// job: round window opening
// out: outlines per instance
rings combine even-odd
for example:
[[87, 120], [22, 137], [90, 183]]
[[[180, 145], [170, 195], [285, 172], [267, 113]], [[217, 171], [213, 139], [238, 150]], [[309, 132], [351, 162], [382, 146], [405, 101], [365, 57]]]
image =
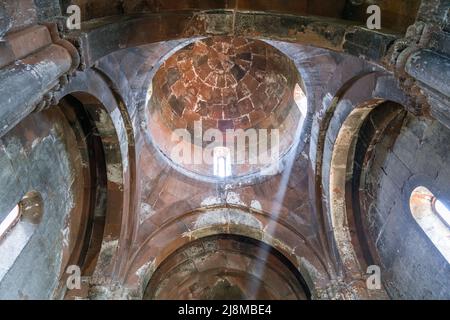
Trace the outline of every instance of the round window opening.
[[434, 245], [450, 264], [450, 202], [442, 198], [438, 198], [427, 188], [423, 186], [419, 186], [413, 190], [410, 199], [410, 210], [415, 220]]
[[272, 46], [262, 41], [237, 37], [212, 37], [192, 43], [180, 49], [163, 62], [153, 79], [147, 109], [149, 116], [149, 130], [154, 144], [171, 163], [186, 173], [194, 174], [211, 179], [228, 179], [256, 173], [273, 174], [279, 171], [282, 158], [288, 154], [298, 142], [307, 110], [306, 96], [303, 89], [300, 75], [294, 63], [284, 54]]

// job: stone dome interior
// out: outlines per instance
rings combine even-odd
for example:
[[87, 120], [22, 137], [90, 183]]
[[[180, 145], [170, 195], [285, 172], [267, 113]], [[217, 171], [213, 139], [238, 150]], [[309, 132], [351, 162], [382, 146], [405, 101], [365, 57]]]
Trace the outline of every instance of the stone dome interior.
[[[230, 131], [254, 129], [277, 130], [280, 138], [279, 146], [280, 154], [285, 154], [291, 146], [297, 131], [300, 120], [305, 117], [298, 109], [294, 96], [294, 92], [301, 80], [298, 70], [290, 59], [276, 48], [260, 40], [250, 39], [239, 37], [219, 36], [196, 41], [181, 48], [163, 62], [153, 78], [149, 108], [152, 125], [150, 129], [154, 140], [162, 152], [170, 158], [174, 143], [171, 133], [175, 130], [183, 129], [195, 136], [195, 125], [199, 125], [202, 135], [210, 129], [216, 129], [223, 133], [223, 144], [232, 143], [235, 138], [225, 135]], [[233, 167], [234, 176], [249, 174], [262, 167], [257, 165], [251, 165], [247, 162]], [[202, 175], [211, 176], [211, 166], [182, 164], [184, 167]], [[193, 139], [191, 148], [204, 147], [211, 141]], [[246, 159], [250, 159], [249, 145], [245, 147]], [[269, 150], [275, 146], [269, 145]]]

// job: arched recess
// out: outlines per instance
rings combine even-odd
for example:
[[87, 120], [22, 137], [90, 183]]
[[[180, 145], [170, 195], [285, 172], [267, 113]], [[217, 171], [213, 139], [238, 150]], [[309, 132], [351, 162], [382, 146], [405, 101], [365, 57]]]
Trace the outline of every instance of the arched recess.
[[[362, 225], [365, 229], [365, 234], [374, 263], [380, 266], [382, 284], [392, 299], [446, 299], [450, 298], [449, 279], [450, 266], [437, 239], [427, 233], [437, 230], [434, 222], [426, 226], [416, 219], [420, 216], [425, 218], [429, 212], [417, 208], [424, 205], [433, 212], [432, 196], [426, 196], [420, 200], [413, 196], [419, 187], [426, 187], [438, 200], [447, 201], [450, 180], [447, 159], [449, 145], [444, 142], [449, 139], [450, 131], [438, 121], [424, 117], [418, 117], [406, 112], [405, 118], [398, 125], [390, 126], [364, 158], [364, 164], [359, 183], [359, 206], [361, 210]], [[436, 215], [436, 222], [442, 226], [441, 230], [449, 230]]]
[[405, 115], [404, 109], [398, 104], [381, 100], [374, 100], [357, 107], [346, 118], [340, 130], [336, 140], [332, 155], [329, 186], [331, 222], [337, 247], [344, 265], [359, 265], [364, 274], [369, 265], [379, 264], [373, 256], [369, 247], [373, 244], [366, 240], [367, 226], [364, 226], [359, 203], [359, 191], [361, 175], [365, 162], [370, 161], [370, 153], [374, 146], [384, 134], [390, 134], [395, 136], [395, 132], [398, 132]]
[[[97, 127], [103, 143], [103, 149], [106, 163], [107, 193], [105, 223], [100, 253], [92, 277], [88, 279], [90, 283], [101, 282], [112, 282], [117, 280], [120, 276], [123, 261], [118, 256], [126, 256], [138, 225], [138, 220], [134, 215], [136, 203], [136, 181], [135, 177], [136, 171], [135, 138], [131, 118], [122, 96], [118, 93], [108, 77], [99, 70], [90, 69], [77, 74], [58, 94], [56, 98], [60, 100], [69, 95], [79, 101], [85, 108]], [[81, 295], [86, 296], [86, 291]]]
[[[66, 288], [66, 282], [69, 275], [67, 272], [69, 266], [79, 266], [82, 276], [88, 276], [92, 275], [98, 256], [101, 246], [105, 222], [107, 199], [107, 173], [103, 139], [105, 138], [100, 132], [96, 124], [95, 120], [90, 113], [92, 109], [82, 103], [79, 99], [75, 98], [76, 95], [68, 95], [61, 99], [58, 105], [73, 129], [76, 137], [77, 147], [80, 152], [80, 160], [83, 165], [83, 177], [84, 181], [83, 200], [83, 210], [77, 215], [71, 217], [69, 224], [69, 236], [70, 240], [68, 248], [69, 254], [62, 270], [62, 277], [60, 283], [60, 289], [64, 295]], [[69, 296], [75, 292], [69, 292]]]
[[[351, 197], [352, 191], [346, 181], [351, 181], [356, 144], [359, 131], [367, 117], [377, 106], [381, 106], [385, 101], [392, 101], [401, 105], [407, 105], [411, 102], [398, 87], [393, 77], [382, 72], [369, 72], [350, 79], [337, 91], [321, 123], [317, 146], [317, 165], [316, 192], [322, 197], [317, 197], [317, 207], [323, 218], [328, 237], [329, 244], [336, 260], [338, 273], [340, 277], [354, 282], [354, 289], [358, 298], [366, 298], [372, 294], [386, 296], [382, 291], [376, 292], [368, 292], [366, 287], [365, 278], [367, 262], [361, 258], [359, 241], [356, 236], [351, 236], [349, 227], [353, 224], [349, 205], [347, 209], [346, 197]], [[387, 86], [391, 90], [384, 90]], [[352, 172], [351, 176], [348, 172]]]
[[[5, 299], [41, 299], [60, 298], [62, 294], [58, 287], [60, 278], [64, 271], [77, 239], [77, 233], [70, 233], [71, 225], [78, 228], [80, 218], [86, 211], [83, 205], [86, 201], [85, 191], [88, 187], [82, 160], [84, 151], [79, 149], [77, 141], [78, 128], [73, 126], [58, 106], [41, 112], [31, 113], [9, 132], [1, 137], [0, 157], [2, 165], [2, 193], [0, 197], [0, 215], [10, 211], [15, 205], [19, 206], [19, 217], [1, 240], [0, 246], [2, 270], [0, 277], [1, 297]], [[23, 274], [29, 275], [23, 278]]]
[[[102, 102], [90, 93], [78, 91], [74, 91], [67, 94], [60, 99], [59, 106], [76, 132], [78, 147], [81, 151], [86, 185], [84, 192], [85, 194], [84, 209], [81, 215], [73, 218], [70, 222], [71, 254], [67, 259], [66, 266], [77, 265], [81, 270], [81, 275], [87, 282], [82, 284], [82, 290], [67, 290], [66, 298], [82, 297], [88, 285], [100, 271], [104, 277], [108, 278], [116, 276], [114, 254], [117, 249], [118, 241], [121, 235], [123, 214], [129, 213], [126, 209], [130, 195], [127, 189], [129, 164], [128, 153], [128, 138], [119, 135], [123, 127], [123, 122], [113, 110], [112, 114]], [[70, 274], [63, 268], [60, 283], [61, 293], [66, 291], [66, 279]], [[116, 247], [110, 245], [111, 241]], [[124, 156], [124, 145], [126, 151]]]
[[[79, 77], [58, 93], [58, 104], [47, 110], [31, 114], [10, 133], [4, 137], [14, 143], [21, 142], [9, 153], [1, 153], [16, 161], [22, 179], [12, 191], [19, 189], [36, 191], [42, 195], [43, 209], [43, 225], [38, 225], [36, 235], [30, 234], [43, 244], [34, 245], [29, 248], [51, 247], [53, 251], [48, 254], [42, 250], [42, 259], [47, 259], [53, 268], [58, 268], [54, 275], [49, 266], [44, 272], [46, 277], [52, 276], [55, 278], [48, 281], [49, 293], [53, 298], [71, 298], [84, 296], [84, 290], [99, 271], [108, 279], [117, 276], [114, 255], [123, 230], [122, 219], [129, 211], [130, 186], [130, 171], [134, 171], [134, 163], [129, 155], [134, 146], [129, 143], [130, 139], [116, 99], [106, 85], [91, 72], [89, 81], [83, 81], [87, 75]], [[66, 280], [73, 270], [70, 266], [75, 266], [81, 268], [81, 276], [87, 281], [82, 283], [82, 290], [69, 290]], [[42, 281], [42, 275], [36, 272], [30, 286], [26, 283], [17, 285], [18, 289], [25, 288], [27, 296], [42, 298], [40, 288], [35, 286], [33, 282]], [[27, 151], [26, 157], [22, 156], [16, 159], [17, 151], [21, 148]], [[21, 260], [33, 259], [33, 255], [28, 248], [26, 259], [20, 256]], [[93, 89], [90, 93], [83, 85], [90, 83]], [[59, 239], [52, 238], [55, 232], [59, 234]], [[29, 171], [34, 173], [35, 178], [25, 173]], [[5, 290], [12, 296], [17, 293]], [[59, 251], [59, 241], [62, 247]]]
[[144, 300], [205, 300], [236, 300], [305, 300], [310, 298], [309, 290], [301, 275], [292, 263], [277, 250], [259, 241], [241, 236], [220, 234], [215, 236], [204, 237], [190, 242], [177, 250], [165, 260], [161, 264], [152, 276], [144, 294]]
[[[133, 256], [127, 269], [127, 277], [123, 285], [124, 291], [119, 294], [123, 297], [141, 299], [149, 281], [155, 271], [164, 260], [181, 247], [197, 239], [222, 234], [241, 236], [260, 241], [274, 248], [284, 255], [297, 269], [304, 279], [313, 299], [326, 298], [330, 280], [327, 268], [322, 259], [308, 244], [308, 240], [288, 224], [273, 219], [270, 214], [238, 206], [211, 207], [195, 210], [178, 216], [174, 219], [168, 221], [148, 237]], [[271, 230], [270, 235], [266, 230]]]

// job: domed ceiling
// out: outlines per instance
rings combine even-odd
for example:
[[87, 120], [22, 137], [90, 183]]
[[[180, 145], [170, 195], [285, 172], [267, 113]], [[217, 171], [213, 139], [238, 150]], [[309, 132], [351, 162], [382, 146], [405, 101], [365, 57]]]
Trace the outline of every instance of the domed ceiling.
[[163, 62], [153, 79], [152, 95], [149, 106], [152, 122], [154, 139], [164, 154], [168, 155], [173, 144], [170, 132], [179, 129], [185, 129], [194, 135], [194, 125], [200, 123], [202, 132], [212, 129], [217, 129], [224, 133], [228, 130], [249, 129], [279, 129], [281, 134], [290, 131], [289, 135], [282, 140], [287, 147], [291, 142], [300, 116], [294, 102], [294, 90], [300, 79], [297, 69], [291, 60], [280, 51], [263, 41], [238, 37], [214, 37], [197, 41], [182, 48]]

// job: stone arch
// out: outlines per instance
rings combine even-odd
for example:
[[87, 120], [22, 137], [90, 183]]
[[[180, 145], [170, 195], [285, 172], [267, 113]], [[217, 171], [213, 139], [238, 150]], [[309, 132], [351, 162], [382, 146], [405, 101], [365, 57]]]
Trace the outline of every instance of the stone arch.
[[[16, 228], [11, 228], [2, 240], [1, 246], [2, 266], [1, 278], [2, 299], [48, 299], [61, 297], [59, 282], [72, 253], [76, 255], [78, 219], [85, 216], [87, 211], [84, 206], [86, 202], [85, 191], [89, 183], [83, 163], [77, 160], [83, 157], [83, 151], [78, 148], [76, 127], [59, 107], [36, 113], [31, 113], [0, 139], [0, 157], [2, 164], [2, 190], [0, 210], [1, 218], [16, 205], [20, 205], [21, 220], [16, 222]], [[33, 274], [33, 277], [22, 277], [22, 280], [17, 280], [24, 274]], [[70, 228], [73, 220], [75, 228]]]
[[[96, 275], [101, 274], [103, 278], [113, 278], [117, 276], [120, 268], [118, 256], [122, 250], [127, 250], [128, 246], [119, 246], [119, 241], [129, 241], [136, 227], [133, 213], [136, 205], [134, 200], [135, 194], [135, 156], [134, 135], [130, 118], [120, 95], [113, 90], [105, 76], [94, 70], [90, 70], [78, 75], [59, 93], [58, 100], [72, 103], [76, 109], [83, 109], [94, 124], [100, 139], [99, 149], [103, 152], [105, 168], [105, 190], [101, 200], [104, 204], [103, 215], [100, 210], [97, 214], [105, 221], [99, 221], [96, 231], [96, 245], [97, 255], [93, 251], [94, 258], [97, 263], [93, 265], [95, 269], [90, 268], [88, 276], [96, 280]], [[70, 294], [78, 295], [74, 291]]]
[[360, 164], [355, 159], [362, 128], [366, 121], [373, 121], [369, 117], [375, 109], [383, 109], [385, 119], [379, 123], [374, 123], [375, 129], [380, 131], [379, 135], [394, 121], [397, 116], [401, 116], [402, 108], [397, 105], [391, 106], [383, 100], [375, 100], [359, 106], [352, 110], [345, 120], [340, 129], [334, 145], [330, 167], [329, 193], [330, 201], [329, 205], [330, 211], [331, 224], [334, 232], [334, 236], [341, 261], [344, 265], [348, 267], [348, 272], [353, 273], [352, 277], [357, 277], [365, 273], [364, 270], [370, 263], [366, 262], [373, 259], [363, 259], [359, 246], [362, 244], [355, 240], [355, 233], [357, 233], [353, 214], [357, 209], [353, 203], [352, 194], [355, 190], [353, 188], [354, 180], [360, 178], [355, 172], [355, 167]]
[[310, 300], [309, 290], [297, 268], [277, 250], [257, 240], [242, 236], [220, 234], [206, 237], [191, 241], [177, 250], [163, 261], [153, 274], [145, 290], [143, 300], [180, 299], [206, 299], [273, 300]]
[[[221, 206], [198, 209], [184, 214], [171, 221], [166, 222], [157, 232], [149, 237], [134, 255], [128, 268], [124, 286], [129, 289], [127, 294], [137, 298], [141, 297], [146, 286], [153, 273], [160, 264], [165, 259], [178, 248], [194, 240], [213, 235], [226, 234], [245, 236], [262, 242], [279, 250], [299, 270], [306, 282], [314, 298], [324, 297], [330, 276], [322, 259], [307, 242], [304, 237], [286, 223], [273, 220], [270, 214], [243, 207], [229, 205], [225, 207]], [[270, 227], [274, 231], [271, 235], [264, 231]]]
[[[333, 237], [328, 239], [333, 251], [336, 260], [338, 273], [345, 278], [359, 279], [362, 289], [361, 293], [364, 297], [367, 293], [365, 289], [364, 277], [365, 271], [362, 267], [356, 253], [355, 248], [347, 231], [348, 222], [346, 214], [340, 214], [346, 212], [344, 207], [345, 201], [346, 180], [349, 176], [345, 174], [348, 165], [352, 164], [353, 158], [349, 153], [355, 147], [353, 138], [366, 118], [374, 108], [386, 101], [393, 101], [404, 106], [410, 105], [410, 101], [396, 85], [393, 78], [381, 72], [368, 72], [351, 79], [337, 91], [323, 119], [318, 140], [318, 149], [316, 168], [317, 172], [316, 179], [316, 186], [318, 194], [322, 194], [324, 201], [318, 196], [316, 203], [322, 214], [322, 218], [327, 229], [333, 230]], [[394, 89], [388, 92], [379, 89], [388, 85]], [[340, 151], [338, 144], [347, 139]], [[338, 173], [340, 169], [344, 170], [343, 174]], [[342, 157], [336, 156], [342, 151]], [[342, 190], [341, 195], [336, 191]], [[339, 160], [343, 160], [339, 167]]]
[[[359, 183], [359, 199], [355, 199], [354, 208], [361, 208], [362, 225], [369, 245], [367, 249], [374, 263], [380, 266], [383, 285], [392, 299], [445, 299], [449, 296], [447, 275], [450, 269], [450, 265], [438, 247], [422, 228], [415, 218], [413, 211], [417, 201], [411, 205], [412, 195], [417, 187], [424, 186], [439, 199], [448, 202], [449, 176], [445, 158], [448, 151], [448, 144], [444, 143], [450, 133], [450, 131], [438, 121], [406, 113], [395, 122], [388, 126], [385, 133], [380, 136], [374, 146], [369, 148], [364, 158], [364, 164]], [[429, 208], [432, 212], [432, 203], [428, 200]]]

